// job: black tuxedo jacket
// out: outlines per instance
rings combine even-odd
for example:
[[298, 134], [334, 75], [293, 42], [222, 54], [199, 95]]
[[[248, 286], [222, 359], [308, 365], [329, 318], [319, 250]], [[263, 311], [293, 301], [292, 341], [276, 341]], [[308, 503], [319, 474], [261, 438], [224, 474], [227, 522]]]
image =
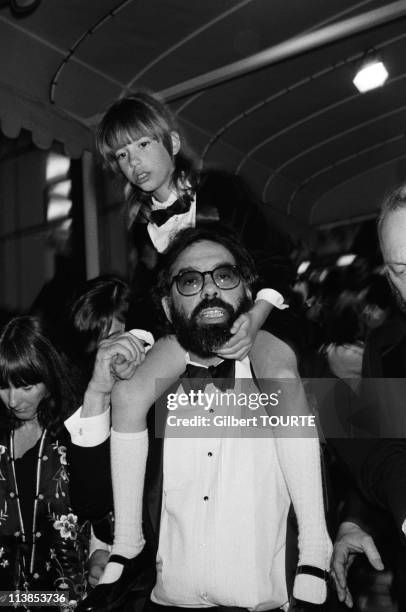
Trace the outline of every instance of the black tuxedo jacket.
[[[360, 485], [368, 499], [388, 509], [395, 520], [396, 526], [400, 529], [406, 517], [406, 429], [405, 425], [406, 409], [406, 317], [397, 314], [384, 326], [375, 333], [367, 344], [364, 360], [364, 376], [368, 378], [377, 378], [379, 387], [376, 406], [378, 413], [376, 418], [378, 439], [373, 441], [367, 451], [365, 462], [360, 471]], [[390, 379], [386, 385], [384, 379]], [[388, 435], [393, 437], [381, 437]]]
[[[335, 441], [338, 452], [356, 479], [361, 493], [365, 501], [375, 507], [384, 509], [390, 512], [399, 531], [406, 516], [406, 317], [398, 313], [386, 324], [373, 333], [366, 344], [363, 362], [363, 405], [357, 421], [366, 435], [362, 439]], [[363, 526], [363, 517], [358, 522], [355, 516], [350, 517]], [[359, 513], [364, 517], [367, 513], [364, 507]]]

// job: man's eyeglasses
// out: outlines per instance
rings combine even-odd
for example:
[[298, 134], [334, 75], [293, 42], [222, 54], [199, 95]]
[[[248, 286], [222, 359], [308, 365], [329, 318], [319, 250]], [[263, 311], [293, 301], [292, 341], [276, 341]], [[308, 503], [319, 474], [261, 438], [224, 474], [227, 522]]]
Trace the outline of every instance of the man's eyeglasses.
[[241, 280], [241, 273], [236, 265], [221, 265], [210, 271], [201, 272], [196, 270], [190, 270], [182, 272], [172, 279], [171, 284], [176, 283], [177, 289], [182, 296], [191, 296], [195, 295], [201, 291], [204, 285], [205, 279], [205, 275], [209, 275], [216, 286], [222, 290], [230, 290], [236, 288], [239, 284]]

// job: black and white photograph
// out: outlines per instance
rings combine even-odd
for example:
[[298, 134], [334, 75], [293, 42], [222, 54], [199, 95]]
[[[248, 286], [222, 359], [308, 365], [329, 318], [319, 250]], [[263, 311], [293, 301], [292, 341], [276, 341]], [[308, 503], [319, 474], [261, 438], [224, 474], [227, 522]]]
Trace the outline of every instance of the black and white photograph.
[[11, 611], [116, 612], [406, 612], [406, 0], [0, 0], [0, 608]]

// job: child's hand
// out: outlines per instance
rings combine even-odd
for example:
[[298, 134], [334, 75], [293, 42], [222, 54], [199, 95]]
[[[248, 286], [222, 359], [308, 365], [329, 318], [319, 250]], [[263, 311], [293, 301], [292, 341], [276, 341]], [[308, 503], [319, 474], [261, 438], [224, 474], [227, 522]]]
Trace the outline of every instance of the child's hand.
[[243, 360], [248, 355], [253, 345], [257, 332], [257, 327], [253, 323], [250, 313], [246, 313], [239, 316], [230, 330], [233, 336], [229, 341], [224, 344], [222, 348], [217, 351], [217, 355], [225, 359]]
[[217, 351], [217, 355], [225, 359], [243, 360], [251, 350], [258, 332], [272, 309], [272, 304], [265, 300], [260, 299], [256, 301], [248, 312], [239, 316], [234, 323], [230, 331], [233, 336], [221, 349]]

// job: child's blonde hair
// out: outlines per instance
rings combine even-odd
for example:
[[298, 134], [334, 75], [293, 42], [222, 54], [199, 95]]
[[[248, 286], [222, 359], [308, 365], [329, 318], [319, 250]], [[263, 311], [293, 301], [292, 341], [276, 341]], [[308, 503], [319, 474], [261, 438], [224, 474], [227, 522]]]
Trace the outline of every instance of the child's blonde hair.
[[[197, 180], [197, 173], [191, 155], [185, 151], [186, 146], [181, 137], [181, 150], [174, 156], [172, 142], [172, 132], [180, 132], [175, 118], [167, 106], [148, 93], [141, 91], [117, 101], [109, 108], [98, 126], [96, 134], [96, 147], [108, 167], [116, 174], [123, 176], [115, 156], [115, 152], [122, 147], [143, 137], [148, 136], [162, 143], [174, 162], [173, 184], [181, 197], [186, 188], [194, 190]], [[127, 202], [130, 226], [140, 213], [145, 219], [149, 219], [150, 197], [138, 187], [127, 181], [124, 190]]]

